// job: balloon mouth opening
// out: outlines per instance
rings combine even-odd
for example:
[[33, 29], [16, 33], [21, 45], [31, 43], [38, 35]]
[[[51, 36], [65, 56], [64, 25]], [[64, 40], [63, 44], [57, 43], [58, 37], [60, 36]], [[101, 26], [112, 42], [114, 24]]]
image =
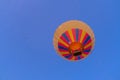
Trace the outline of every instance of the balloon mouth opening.
[[73, 56], [78, 56], [82, 54], [82, 52], [81, 51], [77, 51], [73, 53]]
[[79, 42], [72, 42], [69, 46], [69, 53], [73, 55], [74, 56], [78, 56], [82, 55], [84, 49], [83, 45]]

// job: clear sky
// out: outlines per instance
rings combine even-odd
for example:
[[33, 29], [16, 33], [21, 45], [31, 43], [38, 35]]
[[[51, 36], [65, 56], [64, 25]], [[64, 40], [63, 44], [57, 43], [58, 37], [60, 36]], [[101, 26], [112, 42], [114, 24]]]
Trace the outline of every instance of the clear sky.
[[[0, 80], [120, 80], [120, 30], [120, 1], [118, 0], [0, 0]], [[79, 20], [83, 21], [89, 25], [93, 30], [95, 34], [95, 39], [96, 39], [94, 51], [85, 59], [81, 61], [75, 62], [71, 62], [64, 59], [59, 56], [55, 51], [53, 45], [53, 38], [54, 32], [59, 25], [65, 21], [69, 21], [67, 20]]]

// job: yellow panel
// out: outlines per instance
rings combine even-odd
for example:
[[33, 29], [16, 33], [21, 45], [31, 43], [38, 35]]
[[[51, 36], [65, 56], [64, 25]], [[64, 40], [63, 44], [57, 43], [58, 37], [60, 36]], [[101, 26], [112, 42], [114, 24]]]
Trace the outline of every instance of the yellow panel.
[[82, 30], [82, 33], [80, 38], [80, 42], [81, 44], [85, 36], [86, 32]]
[[68, 30], [68, 32], [72, 41], [73, 42], [74, 42], [74, 38], [73, 35], [72, 30]]
[[92, 45], [92, 42], [91, 42], [85, 46], [84, 49], [86, 49], [88, 47]]
[[88, 55], [83, 53], [82, 56], [85, 57]]
[[69, 54], [69, 52], [60, 52], [60, 54]]
[[70, 46], [66, 43], [61, 39], [60, 38], [58, 42], [59, 42], [63, 44], [67, 47]]
[[71, 60], [75, 60], [75, 56], [73, 56]]

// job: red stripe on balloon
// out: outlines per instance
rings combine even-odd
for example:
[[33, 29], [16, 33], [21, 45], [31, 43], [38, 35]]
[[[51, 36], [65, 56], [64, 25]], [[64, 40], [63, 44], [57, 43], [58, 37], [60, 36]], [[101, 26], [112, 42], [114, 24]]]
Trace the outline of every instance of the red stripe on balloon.
[[83, 49], [87, 50], [92, 48], [92, 46], [90, 46], [88, 47]]
[[82, 30], [79, 30], [78, 41], [79, 42], [80, 42], [80, 38], [82, 33]]
[[78, 57], [76, 55], [75, 60], [78, 60]]
[[62, 54], [62, 56], [68, 56], [69, 54], [70, 53], [66, 54]]
[[69, 52], [65, 50], [59, 48], [59, 51], [62, 52]]
[[81, 59], [85, 57], [81, 55], [80, 56]]
[[86, 33], [82, 41], [82, 44], [84, 42], [89, 35]]
[[84, 54], [88, 55], [90, 52], [84, 52]]

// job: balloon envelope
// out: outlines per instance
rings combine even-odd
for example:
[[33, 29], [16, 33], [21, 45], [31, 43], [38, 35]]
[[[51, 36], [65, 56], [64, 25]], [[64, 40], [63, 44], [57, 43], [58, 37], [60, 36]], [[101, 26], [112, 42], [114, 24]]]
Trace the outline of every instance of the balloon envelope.
[[75, 60], [80, 60], [86, 58], [91, 52], [94, 46], [95, 38], [94, 39], [94, 34], [90, 27], [86, 24], [83, 22], [76, 20], [70, 20], [72, 21], [68, 21], [60, 25], [55, 32], [53, 40], [54, 45], [55, 49], [59, 55], [60, 54], [63, 57], [68, 60], [77, 61]]

